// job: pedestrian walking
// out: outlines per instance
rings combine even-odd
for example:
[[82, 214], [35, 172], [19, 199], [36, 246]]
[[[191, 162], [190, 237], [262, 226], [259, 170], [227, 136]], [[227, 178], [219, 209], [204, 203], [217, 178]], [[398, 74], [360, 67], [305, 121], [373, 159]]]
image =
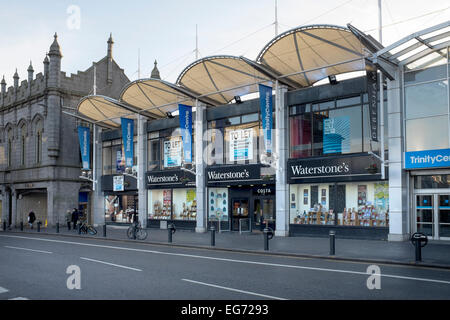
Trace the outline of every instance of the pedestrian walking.
[[70, 210], [67, 210], [66, 215], [66, 221], [69, 232], [71, 230], [72, 214]]
[[35, 213], [32, 211], [30, 211], [28, 217], [28, 222], [31, 228], [32, 230], [33, 228], [33, 224], [36, 219]]
[[76, 230], [77, 222], [78, 222], [79, 214], [78, 210], [75, 207], [72, 212], [72, 219], [73, 225], [73, 229]]

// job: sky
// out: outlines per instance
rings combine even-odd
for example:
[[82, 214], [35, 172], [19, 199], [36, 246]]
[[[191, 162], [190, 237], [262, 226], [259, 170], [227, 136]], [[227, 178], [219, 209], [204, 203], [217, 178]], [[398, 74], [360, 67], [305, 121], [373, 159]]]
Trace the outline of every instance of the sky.
[[[198, 25], [198, 41], [199, 57], [221, 54], [240, 56], [255, 59], [264, 46], [275, 37], [275, 0], [182, 0], [130, 0], [126, 1], [98, 0], [18, 1], [0, 0], [0, 77], [5, 76], [8, 87], [12, 85], [14, 73], [17, 69], [21, 81], [27, 78], [27, 69], [31, 60], [36, 74], [43, 71], [43, 61], [56, 31], [63, 56], [61, 69], [69, 75], [86, 69], [106, 55], [108, 38], [111, 32], [114, 40], [113, 58], [132, 81], [138, 78], [138, 56], [140, 56], [140, 78], [149, 77], [156, 58], [162, 79], [175, 82], [182, 70], [195, 60], [196, 34], [196, 25]], [[279, 33], [299, 26], [315, 24], [328, 24], [345, 26], [349, 23], [378, 39], [378, 0], [278, 0], [278, 11]], [[383, 45], [388, 45], [414, 32], [450, 20], [450, 2], [446, 0], [382, 0]]]

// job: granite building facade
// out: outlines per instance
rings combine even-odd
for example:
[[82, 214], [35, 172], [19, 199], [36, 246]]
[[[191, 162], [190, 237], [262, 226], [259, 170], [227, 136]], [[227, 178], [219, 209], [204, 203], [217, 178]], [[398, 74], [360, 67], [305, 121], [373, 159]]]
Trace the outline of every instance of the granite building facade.
[[[96, 75], [97, 94], [118, 97], [122, 88], [129, 80], [124, 72], [113, 59], [113, 40], [111, 35], [107, 43], [107, 55], [87, 69], [68, 76], [61, 69], [62, 54], [56, 34], [43, 63], [44, 73], [38, 73], [35, 77], [32, 63], [28, 68], [28, 79], [20, 81], [16, 70], [13, 85], [8, 88], [4, 76], [1, 81], [0, 104], [0, 180], [1, 202], [1, 220], [14, 228], [22, 222], [26, 223], [28, 214], [32, 209], [43, 225], [53, 225], [58, 222], [64, 223], [66, 211], [80, 206], [80, 201], [89, 202], [91, 185], [79, 178], [81, 166], [77, 132], [78, 120], [64, 113], [75, 108], [80, 98], [93, 93], [94, 79], [94, 71]], [[85, 210], [89, 217], [90, 206], [86, 205]]]

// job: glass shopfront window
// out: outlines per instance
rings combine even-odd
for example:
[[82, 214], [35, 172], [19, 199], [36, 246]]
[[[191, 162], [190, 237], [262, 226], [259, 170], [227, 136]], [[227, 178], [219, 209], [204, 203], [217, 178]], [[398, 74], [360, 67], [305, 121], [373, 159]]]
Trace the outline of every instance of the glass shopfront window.
[[[103, 142], [102, 154], [103, 170], [103, 175], [108, 175], [122, 173], [125, 171], [125, 155], [123, 151], [123, 146], [122, 139], [115, 139], [117, 140], [107, 141]], [[138, 162], [137, 153], [137, 138], [135, 135], [134, 139], [133, 148], [134, 152], [133, 161], [134, 166], [137, 166], [137, 160]]]
[[358, 96], [330, 101], [326, 101], [321, 103], [297, 105], [290, 108], [290, 127], [289, 131], [290, 141], [290, 158], [301, 158], [334, 154], [343, 154], [363, 152], [365, 149], [369, 149], [370, 139], [366, 138], [369, 126], [369, 117], [363, 117], [363, 110], [362, 95]]
[[[183, 151], [183, 146], [182, 139], [180, 132], [177, 128], [168, 129], [154, 132], [148, 134], [148, 156], [147, 154], [148, 162], [148, 171], [152, 171], [178, 168], [182, 165], [184, 152]], [[192, 159], [195, 160], [195, 132], [193, 129], [192, 140]]]
[[172, 203], [172, 189], [160, 189], [156, 190], [148, 190], [148, 211], [149, 219], [160, 219], [167, 220], [171, 219]]
[[195, 188], [182, 188], [178, 189], [162, 189], [148, 190], [148, 219], [165, 220], [182, 220], [195, 221], [196, 219], [197, 212], [196, 193]]
[[229, 201], [228, 188], [208, 188], [208, 204], [209, 220], [213, 220], [228, 221], [229, 217], [228, 211], [229, 205]]
[[196, 190], [192, 188], [188, 188], [186, 189], [173, 189], [173, 215], [172, 219], [177, 220], [189, 220], [196, 221], [197, 212]]
[[407, 120], [406, 123], [406, 146], [407, 152], [424, 150], [445, 149], [449, 148], [449, 127], [448, 123], [449, 119], [447, 114], [444, 116], [430, 117], [421, 119]]
[[355, 183], [335, 184], [329, 183], [313, 184], [290, 185], [290, 224], [331, 225], [353, 226], [376, 227], [385, 227], [389, 226], [389, 207], [388, 184], [384, 182], [353, 182]]
[[424, 68], [418, 70], [406, 71], [404, 74], [405, 85], [404, 94], [406, 138], [406, 152], [439, 149], [446, 149], [450, 147], [449, 134], [450, 136], [449, 119], [449, 84], [448, 71], [449, 65], [444, 62], [447, 60], [436, 54], [440, 58], [439, 63], [444, 63], [443, 65], [435, 65], [438, 61], [433, 62], [434, 66]]
[[[224, 119], [215, 120], [208, 123], [208, 139], [209, 143], [208, 150], [208, 162], [210, 165], [219, 164], [250, 164], [259, 162], [259, 155], [263, 150], [264, 140], [258, 113], [250, 114]], [[272, 138], [273, 149], [275, 149], [275, 145], [274, 130]]]
[[138, 195], [107, 195], [104, 197], [105, 201], [104, 203], [105, 207], [105, 221], [109, 222], [120, 223], [130, 223], [137, 219], [138, 211]]

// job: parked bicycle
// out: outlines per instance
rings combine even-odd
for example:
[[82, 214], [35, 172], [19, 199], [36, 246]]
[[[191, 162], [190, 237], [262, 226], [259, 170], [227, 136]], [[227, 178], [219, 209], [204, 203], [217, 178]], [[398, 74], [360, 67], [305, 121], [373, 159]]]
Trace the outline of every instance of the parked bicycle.
[[97, 234], [97, 230], [91, 225], [90, 225], [85, 221], [81, 221], [79, 225], [80, 231], [80, 233], [86, 234], [89, 233], [90, 235], [94, 235]]
[[131, 226], [128, 228], [127, 233], [128, 238], [131, 239], [145, 240], [146, 239], [148, 235], [146, 230], [142, 228], [140, 222], [133, 222]]

